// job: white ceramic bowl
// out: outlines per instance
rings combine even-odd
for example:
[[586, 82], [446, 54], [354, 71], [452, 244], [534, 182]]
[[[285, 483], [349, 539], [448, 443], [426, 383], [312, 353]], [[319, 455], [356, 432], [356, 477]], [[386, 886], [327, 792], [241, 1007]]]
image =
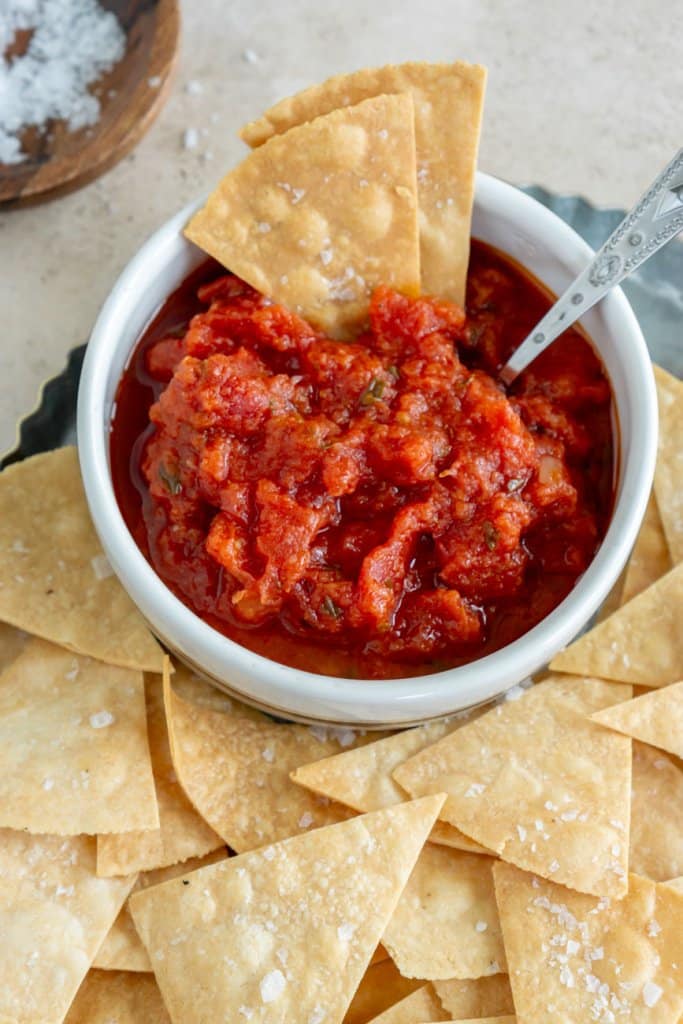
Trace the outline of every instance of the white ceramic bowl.
[[[625, 564], [643, 516], [653, 476], [657, 433], [657, 405], [651, 364], [639, 326], [623, 293], [617, 288], [583, 320], [613, 384], [619, 427], [619, 452], [615, 509], [608, 532], [590, 567], [562, 603], [543, 621], [509, 646], [467, 665], [436, 674], [407, 679], [380, 681], [329, 677], [295, 670], [252, 653], [208, 626], [172, 594], [139, 551], [122, 518], [113, 492], [109, 463], [109, 428], [117, 385], [139, 337], [158, 308], [205, 255], [183, 238], [181, 231], [197, 203], [174, 216], [149, 239], [118, 279], [96, 322], [84, 362], [78, 401], [78, 440], [84, 484], [94, 523], [114, 570], [156, 634], [177, 654], [231, 693], [256, 706], [297, 720], [368, 726], [405, 725], [437, 717], [489, 700], [539, 669], [583, 628], [605, 597]], [[558, 294], [587, 263], [593, 251], [553, 213], [512, 186], [484, 174], [478, 174], [472, 234], [511, 255]]]

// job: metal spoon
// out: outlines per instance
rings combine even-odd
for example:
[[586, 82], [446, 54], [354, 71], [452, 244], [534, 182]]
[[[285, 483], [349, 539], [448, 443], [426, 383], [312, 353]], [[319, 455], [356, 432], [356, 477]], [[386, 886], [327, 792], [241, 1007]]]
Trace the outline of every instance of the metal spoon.
[[509, 358], [500, 374], [503, 383], [510, 385], [522, 371], [562, 333], [625, 278], [683, 230], [683, 149], [681, 149], [654, 181], [638, 202], [617, 227], [586, 269], [581, 273]]

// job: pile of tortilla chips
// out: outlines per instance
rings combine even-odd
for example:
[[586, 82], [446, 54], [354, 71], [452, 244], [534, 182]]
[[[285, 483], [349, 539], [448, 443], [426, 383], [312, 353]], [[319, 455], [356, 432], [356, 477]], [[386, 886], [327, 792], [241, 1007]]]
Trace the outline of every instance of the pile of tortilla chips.
[[[683, 520], [681, 511], [683, 383], [657, 370], [662, 426], [654, 495], [611, 615], [555, 658], [546, 676], [510, 691], [497, 704], [392, 735], [278, 723], [220, 694], [180, 665], [174, 669], [113, 575], [90, 523], [74, 448], [43, 454], [0, 473], [0, 977], [0, 1020], [9, 1024], [242, 1024], [424, 1024], [428, 1022], [678, 1024], [683, 1020]], [[484, 74], [466, 66], [407, 65], [335, 79], [278, 105], [242, 133], [257, 150], [224, 182], [189, 230], [194, 238], [211, 231], [232, 269], [268, 265], [260, 240], [274, 232], [309, 262], [316, 245], [339, 239], [339, 250], [320, 266], [363, 266], [343, 297], [320, 272], [318, 317], [344, 331], [355, 322], [376, 268], [383, 282], [397, 252], [395, 280], [405, 287], [434, 282], [441, 231], [451, 215], [467, 225]], [[349, 181], [373, 199], [346, 233], [340, 205]], [[326, 168], [330, 181], [289, 175], [286, 141], [306, 156], [297, 169]], [[462, 125], [462, 143], [429, 149], [434, 123]], [[291, 297], [313, 294], [291, 264], [290, 282], [267, 279]], [[445, 162], [462, 186], [452, 205], [438, 188]], [[467, 262], [455, 246], [450, 277]], [[230, 245], [240, 248], [245, 264], [236, 266]]]

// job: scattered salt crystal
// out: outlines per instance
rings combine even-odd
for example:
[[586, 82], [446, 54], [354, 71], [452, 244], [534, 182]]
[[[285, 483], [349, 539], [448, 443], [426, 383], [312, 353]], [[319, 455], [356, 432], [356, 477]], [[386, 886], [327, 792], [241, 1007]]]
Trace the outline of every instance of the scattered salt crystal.
[[153, 89], [158, 89], [160, 86], [162, 81], [161, 76], [156, 75], [148, 78], [148, 86]]
[[105, 728], [113, 724], [115, 720], [114, 714], [106, 710], [102, 710], [91, 715], [89, 721], [92, 728], [97, 729]]
[[388, 130], [385, 128], [378, 130], [377, 135], [381, 140], [384, 140], [388, 138]]
[[258, 62], [259, 58], [258, 54], [254, 50], [250, 48], [245, 48], [242, 52], [242, 58], [245, 62], [253, 64]]
[[550, 874], [558, 872], [560, 866], [558, 860], [553, 860], [548, 867], [548, 871]]
[[292, 204], [297, 204], [305, 195], [305, 189], [299, 188], [293, 188], [291, 193], [292, 195]]
[[65, 678], [70, 681], [76, 679], [79, 673], [79, 663], [75, 658], [72, 663], [71, 667], [65, 674]]
[[309, 812], [304, 812], [304, 813], [299, 820], [298, 824], [300, 828], [304, 829], [308, 828], [313, 824], [314, 820], [313, 815]]
[[263, 851], [264, 858], [268, 861], [272, 861], [275, 856], [275, 851], [273, 847], [266, 847]]
[[261, 980], [259, 987], [262, 1001], [267, 1004], [273, 1002], [281, 996], [286, 986], [286, 981], [284, 976], [279, 969], [274, 969], [266, 974]]
[[527, 834], [527, 829], [523, 826], [518, 824], [516, 827], [519, 839], [522, 843], [526, 840]]
[[29, 549], [24, 545], [23, 541], [19, 539], [15, 541], [12, 545], [12, 550], [13, 552], [22, 554], [27, 553]]
[[202, 94], [204, 90], [201, 82], [197, 80], [193, 79], [188, 81], [185, 87], [185, 92], [190, 95], [197, 95]]
[[659, 758], [661, 759], [657, 759], [653, 762], [655, 769], [660, 770], [664, 770], [667, 766], [667, 760]]
[[619, 857], [621, 852], [621, 845], [618, 843], [614, 843], [611, 848], [611, 854], [615, 857]]
[[183, 135], [183, 147], [187, 150], [191, 150], [197, 147], [199, 140], [199, 134], [197, 130], [193, 128], [188, 128]]
[[263, 750], [261, 755], [264, 760], [269, 763], [273, 763], [275, 759], [275, 755], [273, 750], [269, 746]]
[[566, 965], [563, 965], [560, 971], [559, 979], [561, 984], [566, 987], [570, 988], [574, 987], [574, 975], [570, 968]]
[[110, 577], [114, 575], [113, 569], [106, 556], [102, 552], [91, 559], [91, 566], [97, 580], [100, 581]]
[[661, 931], [661, 927], [656, 920], [652, 919], [648, 924], [647, 932], [648, 936], [652, 937], [656, 937]]
[[486, 789], [486, 785], [479, 783], [472, 783], [469, 787], [464, 794], [466, 798], [472, 798], [477, 797], [483, 793]]
[[486, 931], [488, 926], [486, 922], [481, 920], [476, 922], [475, 929], [478, 933], [482, 933]]
[[569, 956], [574, 956], [579, 952], [580, 948], [580, 943], [572, 939], [568, 939], [566, 946], [566, 951]]
[[46, 777], [42, 783], [42, 787], [45, 791], [49, 791], [53, 789], [54, 785], [54, 779], [50, 778], [51, 777]]
[[271, 231], [271, 225], [267, 222], [258, 222], [256, 226], [259, 233], [265, 234]]
[[566, 811], [561, 814], [561, 820], [565, 822], [570, 822], [576, 820], [579, 812], [575, 809], [571, 809], [573, 810]]
[[316, 1006], [313, 1010], [309, 1015], [307, 1024], [321, 1024], [324, 1020], [326, 1015], [326, 1011], [322, 1007]]
[[253, 1015], [254, 1010], [250, 1008], [243, 1005], [239, 1007], [238, 1011], [245, 1019], [249, 1020]]
[[[2, 3], [0, 10], [0, 163], [17, 164], [28, 158], [21, 148], [20, 134], [29, 125], [43, 129], [51, 119], [63, 120], [72, 132], [97, 123], [101, 109], [99, 100], [88, 88], [121, 59], [126, 49], [126, 36], [114, 14], [106, 10], [95, 0], [22, 0], [22, 3]], [[2, 56], [19, 30], [33, 30], [24, 53], [11, 59]]]
[[349, 942], [352, 938], [356, 929], [354, 925], [345, 922], [337, 927], [337, 936], [340, 941], [345, 942]]
[[648, 980], [644, 985], [642, 991], [643, 1001], [648, 1008], [653, 1008], [659, 1001], [663, 993], [663, 989], [655, 983]]
[[557, 806], [551, 801], [549, 800], [545, 802], [544, 806], [546, 810], [553, 812], [558, 810]]

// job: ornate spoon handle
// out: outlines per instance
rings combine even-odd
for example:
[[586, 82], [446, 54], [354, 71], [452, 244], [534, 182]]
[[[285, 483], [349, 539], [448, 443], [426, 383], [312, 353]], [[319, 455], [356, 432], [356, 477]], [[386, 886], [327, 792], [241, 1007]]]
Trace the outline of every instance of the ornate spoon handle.
[[683, 230], [683, 150], [682, 148], [651, 185], [635, 206], [620, 223], [589, 265], [576, 279], [508, 360], [500, 374], [504, 384], [509, 384], [543, 351], [560, 335], [606, 294], [679, 233]]

